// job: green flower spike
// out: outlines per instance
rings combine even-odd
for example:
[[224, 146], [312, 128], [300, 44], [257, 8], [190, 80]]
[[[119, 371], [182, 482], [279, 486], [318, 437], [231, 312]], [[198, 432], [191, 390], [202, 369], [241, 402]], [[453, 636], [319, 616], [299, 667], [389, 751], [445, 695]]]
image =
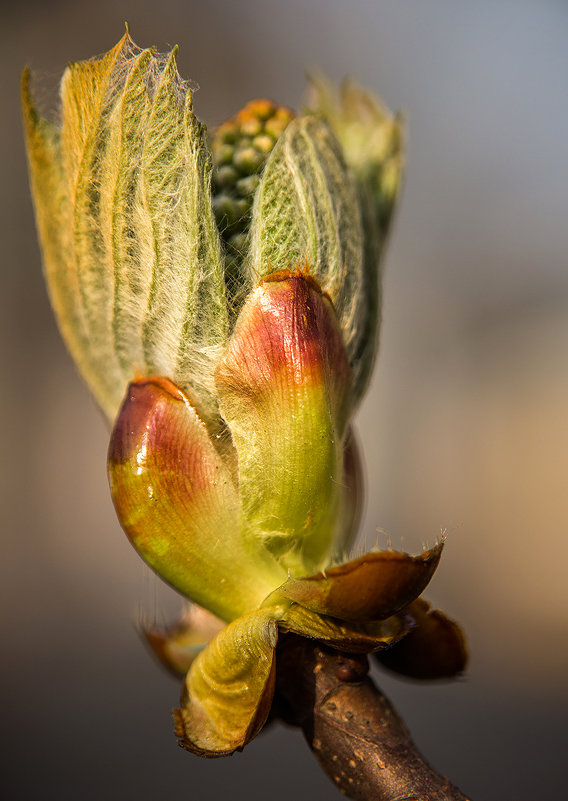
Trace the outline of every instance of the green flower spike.
[[35, 110], [25, 73], [23, 101], [32, 189], [48, 288], [64, 340], [112, 428], [108, 459], [110, 487], [119, 521], [140, 556], [166, 581], [194, 604], [172, 629], [143, 632], [152, 650], [174, 673], [185, 676], [181, 705], [173, 717], [181, 746], [204, 756], [221, 756], [242, 748], [263, 727], [274, 693], [277, 639], [290, 631], [348, 652], [377, 653], [387, 667], [414, 677], [433, 678], [461, 673], [467, 658], [459, 627], [419, 598], [440, 562], [441, 544], [418, 556], [380, 550], [345, 562], [357, 530], [362, 499], [362, 472], [351, 421], [373, 363], [379, 317], [378, 265], [398, 187], [402, 161], [400, 125], [372, 96], [350, 84], [338, 100], [325, 82], [317, 84], [312, 111], [298, 116], [267, 101], [255, 101], [222, 127], [212, 141], [212, 159], [205, 130], [193, 112], [191, 90], [178, 76], [174, 51], [166, 56], [137, 48], [127, 35], [103, 58], [68, 66], [61, 85], [62, 124], [47, 123]]

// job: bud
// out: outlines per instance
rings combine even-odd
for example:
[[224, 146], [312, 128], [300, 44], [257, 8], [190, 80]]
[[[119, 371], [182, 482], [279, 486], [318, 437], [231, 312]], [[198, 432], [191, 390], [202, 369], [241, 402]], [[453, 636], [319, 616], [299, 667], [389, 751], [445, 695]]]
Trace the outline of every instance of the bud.
[[291, 110], [265, 99], [250, 102], [233, 118], [227, 121], [218, 128], [211, 142], [214, 168], [212, 190], [216, 219], [225, 248], [225, 278], [229, 311], [237, 312], [252, 287], [246, 279], [251, 277], [243, 262], [247, 256], [252, 203], [267, 159], [278, 139], [294, 116]]
[[417, 557], [391, 551], [345, 560], [360, 517], [362, 477], [351, 418], [366, 385], [374, 357], [380, 309], [379, 262], [398, 189], [402, 163], [400, 124], [368, 93], [349, 83], [338, 100], [325, 81], [314, 83], [313, 111], [298, 116], [266, 100], [252, 102], [216, 132], [210, 150], [205, 129], [193, 113], [191, 89], [176, 73], [176, 50], [165, 56], [135, 46], [128, 34], [100, 59], [69, 65], [62, 79], [60, 126], [40, 118], [33, 104], [27, 71], [23, 79], [23, 105], [32, 189], [47, 285], [62, 335], [85, 380], [113, 427], [108, 456], [110, 488], [120, 524], [142, 558], [180, 593], [209, 612], [187, 615], [169, 632], [146, 631], [147, 640], [160, 659], [178, 674], [187, 670], [180, 709], [175, 712], [176, 732], [184, 749], [215, 757], [243, 748], [266, 721], [274, 689], [276, 643], [282, 631], [315, 638], [339, 650], [382, 653], [393, 645], [389, 667], [416, 676], [450, 675], [465, 666], [465, 649], [458, 626], [417, 601], [437, 568], [442, 544]]
[[341, 499], [344, 439], [349, 413], [349, 368], [333, 306], [312, 279], [284, 271], [267, 277], [249, 296], [239, 318], [216, 377], [222, 412], [238, 454], [239, 486], [246, 523], [244, 537], [261, 539], [263, 547], [295, 576], [323, 568], [329, 562]]
[[119, 520], [132, 543], [143, 558], [160, 576], [183, 594], [225, 620], [230, 620], [259, 605], [274, 586], [284, 580], [286, 573], [274, 560], [257, 558], [256, 562], [240, 545], [239, 529], [240, 503], [231, 471], [231, 465], [214, 446], [204, 425], [186, 395], [168, 379], [142, 379], [130, 386], [112, 433], [108, 458], [111, 492]]

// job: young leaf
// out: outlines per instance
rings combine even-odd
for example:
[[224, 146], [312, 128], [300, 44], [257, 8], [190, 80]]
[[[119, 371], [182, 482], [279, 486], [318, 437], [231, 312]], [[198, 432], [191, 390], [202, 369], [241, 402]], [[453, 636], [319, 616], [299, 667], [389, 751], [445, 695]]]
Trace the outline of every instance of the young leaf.
[[356, 405], [367, 388], [378, 346], [378, 333], [381, 319], [382, 259], [401, 185], [404, 168], [404, 150], [405, 138], [404, 123], [400, 115], [392, 115], [386, 106], [374, 94], [348, 79], [344, 81], [339, 91], [322, 74], [311, 78], [310, 106], [314, 111], [323, 115], [340, 142], [347, 166], [354, 177], [361, 210], [364, 247], [363, 269], [361, 292], [364, 301], [359, 310], [358, 320], [359, 332], [356, 347], [351, 355], [353, 374], [353, 398]]
[[333, 303], [350, 363], [360, 346], [360, 315], [365, 303], [363, 292], [363, 237], [359, 204], [353, 178], [346, 168], [341, 149], [328, 124], [319, 117], [308, 115], [293, 120], [280, 137], [267, 163], [255, 198], [251, 228], [251, 262], [253, 271], [264, 276], [276, 270], [304, 265]]
[[149, 50], [139, 51], [127, 35], [101, 59], [68, 65], [61, 84], [62, 116], [60, 129], [41, 119], [33, 106], [27, 72], [24, 76], [22, 94], [32, 188], [47, 282], [61, 332], [82, 374], [110, 422], [114, 419], [127, 383], [136, 375], [167, 374], [181, 389], [189, 390], [202, 418], [214, 427], [218, 419], [213, 373], [227, 339], [227, 316], [222, 259], [210, 196], [210, 159], [203, 128], [193, 113], [190, 89], [177, 75], [175, 49], [165, 58]]

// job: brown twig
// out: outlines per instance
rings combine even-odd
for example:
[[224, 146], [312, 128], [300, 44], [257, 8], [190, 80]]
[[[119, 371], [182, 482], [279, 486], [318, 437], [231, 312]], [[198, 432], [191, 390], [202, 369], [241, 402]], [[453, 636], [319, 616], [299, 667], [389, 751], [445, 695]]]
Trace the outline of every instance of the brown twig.
[[368, 677], [368, 662], [366, 656], [338, 653], [315, 642], [291, 635], [282, 636], [278, 654], [276, 711], [286, 722], [302, 728], [309, 745], [326, 773], [338, 788], [354, 801], [468, 801], [467, 797], [428, 764], [417, 749], [402, 719], [382, 693]]

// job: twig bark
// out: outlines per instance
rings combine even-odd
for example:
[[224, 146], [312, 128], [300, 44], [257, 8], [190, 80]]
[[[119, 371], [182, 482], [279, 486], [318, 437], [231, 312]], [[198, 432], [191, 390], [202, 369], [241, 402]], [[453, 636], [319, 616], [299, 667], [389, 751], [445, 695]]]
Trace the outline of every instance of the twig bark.
[[282, 636], [278, 654], [276, 712], [288, 723], [301, 727], [311, 749], [334, 784], [353, 801], [468, 801], [467, 797], [428, 764], [416, 747], [402, 719], [382, 693], [368, 677], [368, 662], [365, 656], [339, 653], [314, 642], [292, 635]]

